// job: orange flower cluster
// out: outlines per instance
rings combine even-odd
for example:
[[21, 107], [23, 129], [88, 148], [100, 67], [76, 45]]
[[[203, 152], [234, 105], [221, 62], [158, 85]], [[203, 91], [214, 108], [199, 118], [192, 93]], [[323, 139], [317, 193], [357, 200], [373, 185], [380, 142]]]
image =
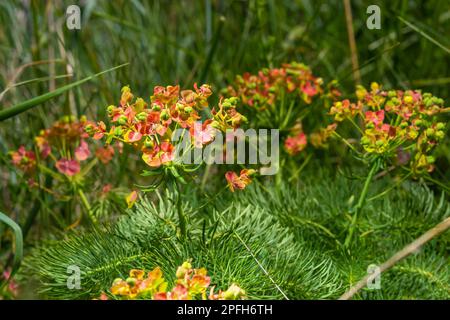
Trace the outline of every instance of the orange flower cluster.
[[427, 93], [414, 90], [402, 91], [398, 90], [384, 91], [378, 83], [372, 83], [370, 92], [359, 85], [356, 94], [358, 99], [356, 103], [345, 100], [334, 103], [330, 110], [330, 115], [333, 115], [336, 123], [348, 119], [356, 125], [355, 117], [360, 115], [364, 126], [358, 130], [362, 131], [361, 144], [368, 154], [380, 155], [386, 158], [396, 158], [400, 151], [409, 153], [412, 168], [415, 173], [433, 170], [434, 157], [430, 154], [435, 147], [445, 136], [445, 124], [438, 121], [437, 116], [442, 112], [444, 101]]
[[[191, 300], [195, 299], [208, 300], [235, 300], [245, 298], [245, 291], [235, 284], [232, 284], [228, 290], [214, 293], [214, 287], [210, 288], [208, 297], [207, 295], [211, 280], [205, 268], [197, 269], [193, 269], [190, 261], [186, 261], [176, 270], [176, 278], [174, 286], [172, 290], [168, 291], [168, 283], [164, 280], [162, 270], [158, 267], [148, 273], [145, 278], [145, 271], [134, 269], [130, 271], [129, 277], [125, 280], [119, 278], [114, 281], [110, 291], [112, 295], [127, 299], [141, 299], [164, 300]], [[101, 300], [106, 299], [106, 295], [102, 293]]]
[[234, 96], [240, 98], [243, 104], [260, 110], [266, 109], [273, 106], [278, 98], [285, 94], [300, 96], [301, 99], [308, 104], [311, 103], [313, 97], [319, 95], [323, 92], [322, 84], [323, 80], [313, 75], [309, 67], [301, 63], [294, 62], [289, 64], [283, 64], [281, 68], [268, 69], [264, 69], [255, 74], [246, 73], [241, 76], [237, 76], [234, 84], [228, 87], [225, 91], [226, 96]]
[[201, 118], [199, 114], [202, 109], [208, 107], [208, 99], [212, 93], [210, 86], [205, 84], [199, 87], [195, 83], [194, 90], [180, 90], [180, 86], [155, 87], [149, 103], [145, 102], [143, 98], [135, 97], [128, 86], [122, 88], [122, 95], [118, 106], [112, 105], [108, 107], [108, 114], [113, 126], [108, 131], [105, 124], [101, 121], [86, 128], [88, 133], [92, 135], [95, 140], [105, 137], [108, 145], [113, 139], [132, 145], [142, 152], [142, 158], [146, 164], [153, 168], [157, 168], [163, 165], [170, 165], [175, 158], [175, 146], [171, 140], [173, 131], [178, 128], [186, 129], [192, 136], [195, 147], [201, 147], [214, 139], [213, 128], [220, 129], [235, 128], [245, 121], [244, 117], [236, 111], [233, 101], [225, 100], [220, 102], [218, 111], [212, 110], [213, 117], [207, 120], [198, 128], [197, 121]]
[[245, 187], [251, 183], [251, 177], [255, 175], [256, 171], [253, 169], [243, 169], [238, 176], [235, 172], [231, 171], [226, 172], [225, 177], [226, 178], [229, 189], [233, 192], [237, 189], [241, 190], [245, 189]]

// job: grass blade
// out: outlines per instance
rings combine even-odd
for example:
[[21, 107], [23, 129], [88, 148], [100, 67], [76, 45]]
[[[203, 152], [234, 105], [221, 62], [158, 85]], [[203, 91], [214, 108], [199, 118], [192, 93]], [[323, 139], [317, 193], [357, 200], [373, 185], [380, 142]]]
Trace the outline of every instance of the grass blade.
[[450, 49], [445, 46], [439, 42], [417, 27], [403, 18], [399, 16], [397, 18], [407, 25], [412, 29], [417, 32], [425, 38], [445, 51], [449, 54], [450, 54]]
[[0, 222], [2, 222], [9, 226], [13, 230], [15, 238], [15, 252], [13, 264], [11, 272], [9, 278], [5, 282], [0, 284], [0, 291], [4, 287], [17, 271], [20, 266], [23, 256], [23, 240], [22, 231], [20, 227], [17, 223], [7, 216], [4, 213], [0, 212]]
[[103, 71], [85, 78], [62, 87], [55, 90], [36, 97], [8, 108], [0, 111], [0, 121], [3, 121], [9, 118], [13, 117], [30, 109], [44, 102], [60, 95], [69, 90], [93, 79], [99, 76], [104, 74], [115, 70], [125, 66], [130, 63], [126, 63]]

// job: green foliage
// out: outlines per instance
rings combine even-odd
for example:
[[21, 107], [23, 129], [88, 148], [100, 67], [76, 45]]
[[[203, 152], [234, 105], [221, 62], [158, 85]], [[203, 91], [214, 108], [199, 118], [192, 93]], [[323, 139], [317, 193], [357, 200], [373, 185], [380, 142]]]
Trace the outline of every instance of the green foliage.
[[[114, 277], [125, 277], [130, 268], [151, 269], [159, 265], [167, 275], [187, 258], [193, 258], [194, 265], [207, 267], [214, 284], [222, 288], [235, 281], [247, 292], [250, 298], [274, 299], [283, 297], [271, 280], [272, 279], [290, 299], [312, 299], [337, 298], [352, 283], [363, 277], [369, 264], [380, 264], [405, 245], [450, 214], [450, 206], [443, 196], [437, 202], [429, 189], [416, 183], [406, 183], [383, 199], [370, 202], [364, 209], [357, 227], [357, 242], [348, 253], [341, 247], [349, 220], [347, 212], [360, 183], [338, 175], [332, 180], [325, 178], [327, 174], [321, 173], [313, 177], [305, 178], [302, 183], [294, 187], [286, 184], [281, 188], [266, 187], [256, 184], [244, 192], [224, 197], [213, 205], [199, 206], [193, 193], [186, 192], [182, 194], [183, 199], [189, 196], [194, 204], [183, 201], [183, 210], [188, 213], [188, 236], [184, 241], [177, 233], [177, 215], [172, 193], [168, 192], [151, 201], [144, 202], [108, 230], [72, 236], [62, 242], [46, 243], [34, 251], [31, 258], [26, 261], [28, 275], [36, 274], [40, 282], [42, 295], [52, 298], [92, 298], [109, 289]], [[448, 259], [445, 255], [449, 242], [448, 234], [443, 234], [414, 256], [397, 265], [391, 270], [382, 275], [382, 291], [365, 290], [357, 297], [365, 299], [402, 299], [409, 298], [446, 299], [450, 297], [449, 285]], [[82, 273], [81, 290], [69, 290], [66, 286], [68, 265], [78, 265]], [[370, 192], [378, 192], [387, 186], [387, 182], [378, 182]], [[268, 271], [269, 277], [261, 269], [258, 262]], [[206, 202], [199, 195], [197, 201]]]
[[[331, 257], [343, 274], [344, 283], [353, 283], [365, 276], [369, 264], [380, 264], [418, 237], [450, 215], [450, 205], [443, 193], [439, 198], [426, 186], [416, 182], [405, 182], [382, 198], [366, 203], [357, 226], [357, 234], [356, 241], [350, 251], [343, 250], [342, 246], [350, 220], [349, 211], [363, 183], [363, 177], [360, 181], [349, 179], [340, 174], [330, 179], [328, 171], [316, 170], [315, 176], [307, 175], [295, 189], [285, 185], [278, 188], [268, 188], [256, 186], [236, 199], [244, 205], [249, 203], [278, 217], [283, 225], [293, 233], [296, 239], [309, 244], [319, 251], [325, 252]], [[366, 290], [358, 297], [368, 299], [446, 299], [450, 297], [449, 285], [450, 280], [448, 250], [450, 243], [449, 231], [428, 244], [414, 256], [398, 264], [391, 270], [382, 275], [382, 290], [377, 291]], [[390, 187], [394, 182], [387, 178], [373, 184], [368, 195], [377, 194]]]
[[[159, 199], [158, 206], [146, 201], [127, 217], [122, 218], [118, 223], [107, 231], [99, 231], [83, 235], [71, 237], [63, 242], [47, 243], [35, 250], [31, 258], [26, 261], [28, 275], [37, 274], [41, 284], [41, 291], [46, 297], [63, 299], [70, 298], [92, 298], [109, 289], [114, 278], [119, 276], [124, 277], [130, 268], [140, 268], [149, 270], [159, 265], [167, 275], [187, 258], [192, 258], [194, 265], [206, 267], [214, 283], [219, 287], [225, 287], [233, 282], [237, 283], [248, 292], [249, 298], [259, 298], [274, 299], [283, 297], [257, 263], [254, 257], [262, 264], [272, 278], [289, 298], [306, 299], [335, 297], [342, 286], [336, 267], [327, 257], [312, 251], [296, 240], [266, 212], [251, 207], [231, 206], [220, 212], [211, 209], [209, 219], [198, 219], [196, 210], [185, 205], [184, 209], [189, 210], [191, 221], [187, 240], [183, 241], [178, 238], [175, 226], [177, 218], [176, 208], [170, 200], [173, 195], [168, 193]], [[81, 290], [69, 290], [66, 286], [68, 265], [77, 265], [82, 273]]]

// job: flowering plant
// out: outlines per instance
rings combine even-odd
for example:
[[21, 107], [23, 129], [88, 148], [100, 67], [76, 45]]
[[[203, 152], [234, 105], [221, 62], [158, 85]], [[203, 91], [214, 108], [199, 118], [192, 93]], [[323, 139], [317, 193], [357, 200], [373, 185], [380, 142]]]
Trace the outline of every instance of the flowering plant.
[[[125, 299], [140, 299], [163, 300], [192, 300], [196, 299], [207, 300], [237, 300], [245, 298], [245, 291], [241, 289], [238, 285], [233, 284], [225, 291], [220, 290], [215, 294], [213, 285], [210, 289], [211, 279], [207, 274], [206, 268], [193, 269], [190, 261], [185, 261], [177, 270], [175, 275], [176, 279], [174, 285], [171, 290], [168, 290], [168, 284], [163, 277], [161, 269], [157, 267], [151, 271], [145, 277], [145, 270], [131, 269], [127, 279], [116, 278], [113, 282], [110, 292], [113, 296]], [[108, 299], [106, 294], [102, 294], [100, 299]]]
[[[445, 137], [445, 123], [439, 122], [437, 117], [444, 109], [443, 105], [444, 101], [427, 93], [415, 90], [400, 91], [396, 90], [384, 91], [378, 83], [372, 83], [370, 92], [359, 85], [356, 94], [358, 99], [354, 104], [348, 100], [336, 102], [329, 111], [337, 123], [347, 119], [356, 126], [361, 135], [360, 142], [362, 149], [363, 155], [371, 161], [376, 158], [381, 158], [386, 162], [401, 165], [409, 164], [414, 175], [432, 171], [434, 160], [432, 152], [435, 148]], [[357, 125], [357, 117], [361, 117], [360, 125]]]
[[[10, 151], [11, 162], [28, 177], [28, 186], [37, 187], [51, 194], [56, 198], [62, 201], [66, 201], [76, 196], [80, 198], [91, 221], [96, 222], [96, 217], [92, 214], [92, 210], [87, 198], [83, 191], [86, 187], [86, 178], [99, 161], [104, 164], [110, 163], [115, 153], [113, 146], [102, 147], [90, 146], [88, 142], [89, 137], [84, 129], [92, 123], [83, 116], [78, 118], [71, 116], [66, 116], [54, 123], [48, 128], [42, 131], [34, 138], [34, 148], [29, 150], [22, 146], [15, 151]], [[52, 177], [54, 182], [53, 186], [46, 185], [43, 179], [45, 175]], [[79, 220], [72, 226], [78, 224]]]
[[[254, 128], [275, 128], [279, 130], [288, 159], [300, 154], [304, 155], [304, 151], [309, 144], [315, 148], [328, 148], [327, 140], [332, 134], [334, 127], [321, 128], [323, 121], [317, 119], [326, 116], [325, 112], [331, 103], [341, 96], [337, 81], [333, 81], [325, 85], [323, 79], [314, 75], [309, 67], [301, 63], [294, 62], [284, 64], [279, 68], [265, 68], [254, 74], [247, 73], [237, 76], [233, 84], [222, 91], [225, 96], [238, 97], [240, 110], [250, 119], [250, 125]], [[306, 155], [304, 164], [309, 161], [310, 155]], [[283, 163], [281, 167], [286, 167], [285, 159], [282, 159]], [[307, 116], [312, 113], [314, 117]], [[291, 163], [293, 167], [297, 165]], [[315, 107], [316, 103], [319, 107]]]
[[103, 121], [86, 127], [86, 131], [96, 139], [106, 138], [106, 146], [114, 140], [130, 145], [141, 152], [142, 160], [150, 167], [150, 171], [144, 171], [143, 175], [167, 174], [184, 183], [183, 174], [194, 170], [197, 168], [181, 162], [180, 157], [176, 157], [177, 146], [181, 146], [181, 139], [174, 139], [173, 133], [180, 128], [191, 137], [189, 149], [201, 148], [214, 140], [215, 130], [224, 130], [237, 127], [246, 119], [236, 111], [233, 101], [229, 99], [221, 100], [218, 110], [212, 109], [212, 117], [201, 123], [197, 121], [201, 119], [200, 113], [208, 106], [208, 99], [212, 93], [210, 86], [205, 84], [199, 87], [195, 83], [194, 90], [180, 90], [180, 86], [155, 87], [149, 103], [145, 102], [143, 98], [135, 97], [128, 86], [122, 88], [122, 95], [118, 106], [110, 105], [108, 109], [108, 115], [112, 125], [108, 130]]
[[[354, 209], [354, 213], [348, 236], [344, 245], [349, 246], [358, 214], [364, 203], [370, 181], [379, 170], [389, 165], [403, 167], [410, 172], [405, 176], [424, 174], [433, 170], [435, 160], [432, 153], [438, 144], [444, 139], [446, 125], [438, 120], [439, 114], [446, 111], [443, 100], [418, 90], [385, 90], [377, 83], [371, 83], [370, 91], [361, 86], [357, 87], [356, 93], [357, 101], [353, 102], [346, 100], [335, 102], [331, 108], [329, 114], [334, 117], [335, 125], [347, 120], [357, 129], [361, 137], [359, 141], [362, 149], [358, 150], [344, 138], [334, 131], [334, 134], [340, 138], [360, 157], [369, 163], [371, 169], [366, 179], [359, 201]], [[409, 165], [409, 169], [405, 166]]]

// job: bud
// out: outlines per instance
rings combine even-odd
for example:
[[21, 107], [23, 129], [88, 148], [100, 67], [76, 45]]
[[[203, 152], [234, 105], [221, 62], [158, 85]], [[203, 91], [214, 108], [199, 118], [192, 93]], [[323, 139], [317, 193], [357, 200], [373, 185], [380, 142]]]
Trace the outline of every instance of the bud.
[[445, 124], [441, 122], [440, 122], [436, 124], [436, 129], [439, 130], [444, 130], [445, 128]]
[[182, 265], [183, 268], [187, 269], [191, 269], [192, 267], [191, 263], [189, 261], [185, 261]]
[[152, 110], [155, 111], [160, 111], [161, 109], [161, 107], [157, 104], [153, 104], [153, 106]]
[[116, 107], [113, 105], [109, 105], [107, 108], [107, 112], [110, 114], [113, 112]]
[[117, 122], [121, 125], [125, 125], [127, 122], [127, 117], [123, 115], [121, 116], [120, 116]]
[[137, 279], [133, 278], [130, 277], [126, 279], [127, 284], [129, 284], [129, 285], [134, 287], [136, 284], [136, 280]]
[[426, 107], [431, 107], [433, 105], [433, 101], [432, 99], [427, 97], [427, 98], [424, 99], [424, 103]]
[[370, 144], [370, 140], [367, 136], [363, 136], [361, 139], [361, 144], [364, 145], [368, 145]]
[[147, 118], [147, 114], [146, 112], [142, 112], [140, 113], [136, 116], [139, 121], [145, 121]]
[[231, 103], [227, 100], [229, 99], [227, 99], [222, 103], [222, 107], [225, 109], [228, 109], [232, 107]]
[[179, 267], [178, 268], [176, 272], [176, 277], [177, 279], [181, 279], [184, 278], [185, 275], [187, 271], [187, 269], [186, 269], [181, 266]]
[[149, 137], [147, 137], [144, 142], [144, 146], [147, 148], [152, 149], [154, 147], [154, 143], [152, 139]]
[[176, 111], [181, 112], [184, 108], [184, 104], [177, 102], [175, 108]]
[[93, 126], [90, 124], [89, 124], [85, 126], [85, 129], [84, 127], [85, 132], [90, 133], [93, 131]]
[[236, 97], [231, 97], [227, 99], [229, 100], [228, 101], [232, 104], [234, 105], [235, 104], [238, 102], [238, 98]]
[[167, 110], [163, 110], [160, 115], [160, 118], [165, 121], [169, 119], [170, 117], [169, 112], [168, 114]]
[[389, 91], [388, 92], [388, 97], [393, 98], [391, 97], [395, 97], [397, 96], [397, 92], [395, 90], [391, 90]]
[[236, 300], [242, 298], [244, 295], [245, 297], [245, 291], [235, 284], [232, 284], [223, 294], [224, 299], [227, 300]]
[[141, 98], [137, 98], [135, 103], [134, 108], [136, 112], [141, 112], [147, 105], [147, 103]]
[[193, 108], [189, 106], [184, 108], [184, 112], [190, 114], [193, 110]]
[[435, 134], [435, 130], [432, 128], [428, 128], [426, 131], [426, 135], [429, 137], [433, 137]]
[[366, 124], [366, 128], [369, 129], [373, 129], [375, 126], [373, 122], [370, 122]]
[[412, 96], [405, 96], [404, 98], [404, 102], [410, 104], [414, 102], [412, 101], [414, 101]]
[[382, 140], [377, 140], [376, 142], [376, 146], [380, 147], [384, 145], [386, 143]]
[[123, 131], [121, 127], [116, 127], [114, 130], [114, 135], [117, 136], [121, 136], [123, 133]]
[[442, 140], [445, 136], [445, 135], [444, 131], [437, 131], [435, 135], [438, 140]]
[[431, 156], [428, 156], [426, 157], [427, 163], [432, 164], [435, 162], [435, 158], [434, 157], [430, 155]]

